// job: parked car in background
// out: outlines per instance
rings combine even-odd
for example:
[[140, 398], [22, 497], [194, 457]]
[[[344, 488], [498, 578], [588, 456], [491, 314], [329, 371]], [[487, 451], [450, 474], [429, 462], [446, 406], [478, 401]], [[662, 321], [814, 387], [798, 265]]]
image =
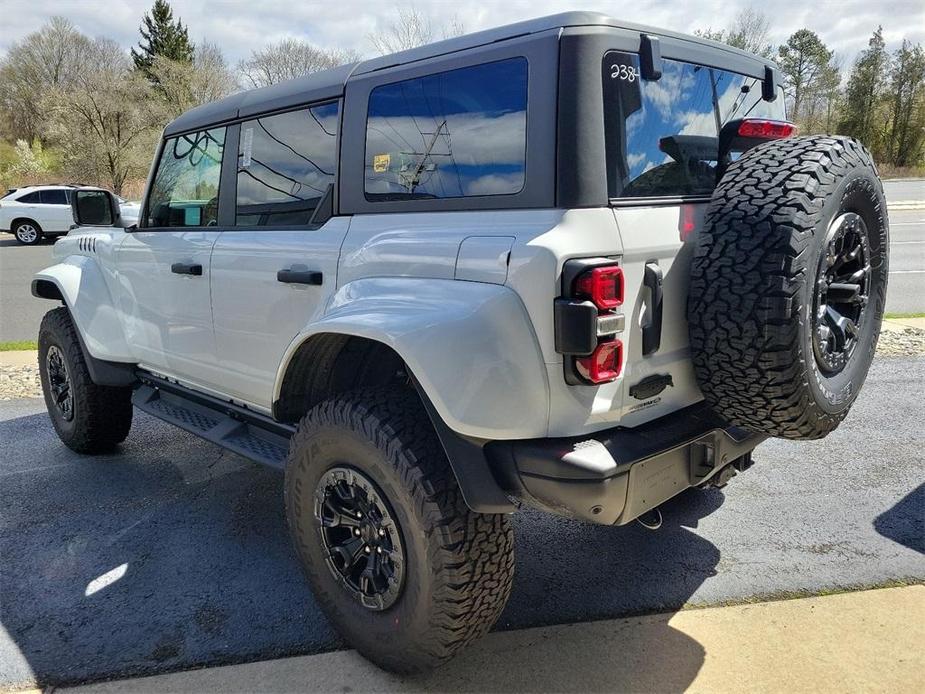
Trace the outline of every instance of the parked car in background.
[[[66, 234], [74, 223], [71, 205], [71, 191], [77, 186], [71, 185], [35, 185], [12, 189], [0, 199], [0, 230], [14, 234], [19, 244], [32, 245], [39, 243], [43, 237], [51, 237]], [[139, 202], [127, 202], [119, 197], [123, 221], [127, 226], [136, 225], [139, 213]]]

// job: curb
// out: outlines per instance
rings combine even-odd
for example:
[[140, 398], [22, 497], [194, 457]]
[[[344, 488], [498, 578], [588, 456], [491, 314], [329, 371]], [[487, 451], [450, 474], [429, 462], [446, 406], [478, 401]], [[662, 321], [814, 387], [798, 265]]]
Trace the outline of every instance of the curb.
[[[908, 691], [920, 689], [925, 673], [925, 662], [916, 646], [925, 636], [922, 605], [925, 592], [922, 584], [789, 600], [682, 610], [678, 612], [492, 633], [438, 671], [408, 679], [378, 669], [353, 651], [340, 651], [98, 683], [58, 691], [85, 694], [146, 694], [150, 692], [197, 692], [223, 694], [239, 691], [309, 692], [348, 691], [416, 694], [423, 691], [470, 692], [493, 691], [674, 691], [775, 693], [782, 691]], [[612, 664], [613, 653], [621, 654], [620, 668]]]
[[925, 209], [925, 200], [909, 200], [907, 201], [897, 201], [893, 202], [887, 201], [887, 210], [916, 210]]
[[38, 354], [37, 350], [16, 350], [0, 352], [0, 366], [11, 367], [31, 366], [38, 367]]

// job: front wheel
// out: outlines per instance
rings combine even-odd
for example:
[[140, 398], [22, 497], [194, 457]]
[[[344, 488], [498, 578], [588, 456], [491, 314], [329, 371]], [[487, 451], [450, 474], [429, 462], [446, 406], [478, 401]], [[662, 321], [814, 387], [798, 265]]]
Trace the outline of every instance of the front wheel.
[[41, 383], [46, 406], [56, 432], [63, 443], [77, 453], [95, 453], [109, 450], [126, 438], [131, 427], [133, 412], [130, 387], [99, 386], [92, 381], [76, 331], [67, 308], [61, 307], [48, 312], [42, 321], [39, 333], [38, 352]]
[[314, 592], [325, 613], [353, 647], [382, 668], [401, 673], [420, 672], [435, 667], [490, 629], [507, 603], [513, 576], [513, 532], [507, 515], [476, 514], [467, 508], [445, 455], [416, 393], [376, 389], [345, 395], [319, 404], [305, 415], [291, 443], [285, 486], [287, 514], [295, 545]]
[[13, 230], [15, 237], [20, 244], [27, 245], [36, 245], [41, 241], [43, 234], [39, 225], [31, 220], [24, 220], [17, 223]]

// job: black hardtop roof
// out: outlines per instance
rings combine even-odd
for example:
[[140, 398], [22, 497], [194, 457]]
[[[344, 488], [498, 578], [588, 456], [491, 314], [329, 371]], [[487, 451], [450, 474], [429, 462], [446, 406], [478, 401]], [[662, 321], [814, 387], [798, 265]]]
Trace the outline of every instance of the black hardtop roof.
[[337, 67], [266, 87], [237, 93], [218, 101], [202, 105], [184, 113], [165, 127], [164, 134], [168, 136], [266, 112], [282, 110], [303, 104], [342, 97], [346, 82], [351, 76], [369, 73], [395, 66], [424, 60], [521, 36], [568, 27], [593, 26], [613, 27], [701, 43], [741, 56], [773, 64], [747, 52], [710, 40], [615, 19], [601, 13], [580, 11], [572, 11], [524, 21], [448, 39], [392, 54]]

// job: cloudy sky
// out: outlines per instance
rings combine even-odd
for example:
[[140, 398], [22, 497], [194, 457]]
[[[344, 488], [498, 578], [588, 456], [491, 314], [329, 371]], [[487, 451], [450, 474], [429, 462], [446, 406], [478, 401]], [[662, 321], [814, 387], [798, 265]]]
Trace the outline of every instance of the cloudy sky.
[[[779, 43], [795, 30], [806, 26], [820, 34], [824, 41], [850, 62], [858, 51], [864, 48], [873, 29], [882, 23], [887, 42], [892, 48], [905, 37], [917, 42], [925, 42], [925, 2], [918, 0], [785, 0], [757, 3], [753, 0], [688, 0], [679, 3], [666, 0], [640, 0], [630, 3], [596, 0], [569, 1], [554, 0], [416, 0], [415, 7], [439, 25], [454, 16], [470, 31], [571, 9], [598, 10], [624, 19], [688, 33], [703, 27], [724, 28], [741, 8], [755, 4], [770, 15], [772, 22], [772, 41]], [[189, 27], [192, 40], [217, 43], [233, 63], [265, 43], [287, 37], [302, 38], [322, 46], [353, 48], [365, 54], [374, 54], [368, 35], [386, 31], [395, 14], [396, 4], [388, 0], [301, 0], [286, 2], [275, 0], [172, 0], [175, 12]], [[38, 28], [55, 13], [67, 17], [85, 34], [109, 36], [128, 48], [139, 40], [137, 30], [142, 15], [154, 0], [4, 0], [0, 28], [0, 54], [10, 45]]]

